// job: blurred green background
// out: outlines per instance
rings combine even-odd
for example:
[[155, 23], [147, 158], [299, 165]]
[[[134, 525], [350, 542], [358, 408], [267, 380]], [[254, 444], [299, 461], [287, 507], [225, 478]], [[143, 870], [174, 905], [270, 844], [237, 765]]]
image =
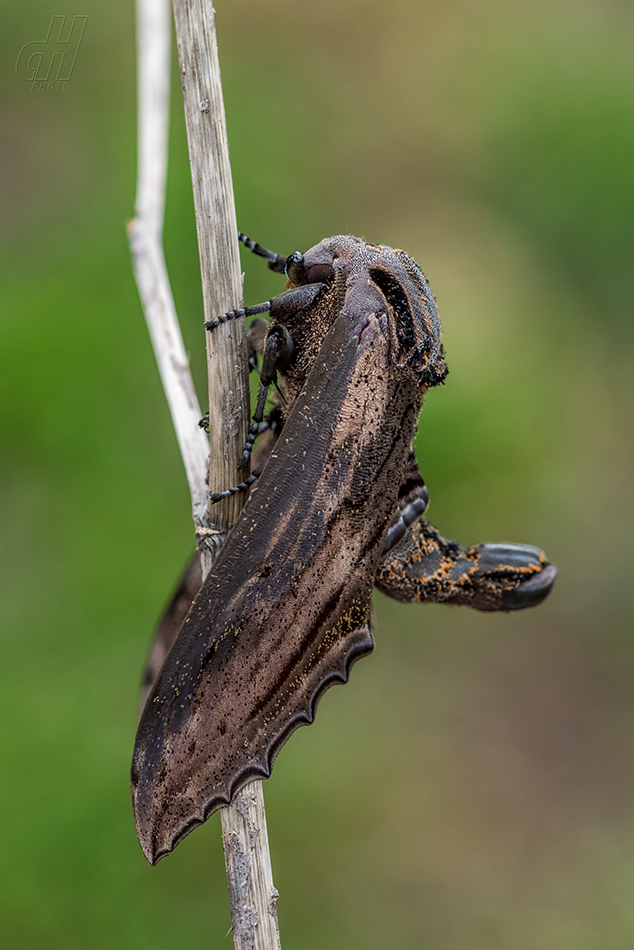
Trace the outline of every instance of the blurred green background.
[[[623, 0], [480, 0], [291, 3], [286, 0], [217, 0], [217, 20], [239, 224], [250, 236], [282, 253], [310, 247], [327, 234], [349, 232], [406, 249], [424, 268], [439, 302], [450, 371], [447, 385], [428, 395], [417, 445], [432, 500], [431, 519], [447, 534], [463, 541], [514, 540], [540, 544], [561, 569], [555, 592], [542, 608], [517, 615], [486, 616], [458, 608], [400, 606], [376, 597], [376, 653], [356, 666], [349, 687], [330, 691], [312, 728], [299, 731], [283, 751], [265, 790], [283, 944], [287, 948], [432, 948], [436, 950], [625, 950], [634, 946], [634, 650], [631, 583], [634, 234], [634, 8]], [[218, 815], [153, 870], [146, 865], [134, 833], [127, 790], [140, 670], [152, 628], [193, 545], [186, 484], [131, 274], [124, 224], [132, 216], [135, 179], [134, 13], [131, 3], [86, 1], [70, 8], [2, 2], [1, 55], [1, 484], [2, 688], [0, 692], [0, 944], [17, 949], [231, 947]], [[174, 71], [166, 248], [174, 292], [201, 394], [204, 344], [196, 244], [180, 88]], [[15, 60], [24, 43], [44, 38], [52, 13], [89, 16], [68, 92], [37, 93], [15, 73]], [[281, 287], [280, 279], [245, 254], [246, 301], [259, 302]]]

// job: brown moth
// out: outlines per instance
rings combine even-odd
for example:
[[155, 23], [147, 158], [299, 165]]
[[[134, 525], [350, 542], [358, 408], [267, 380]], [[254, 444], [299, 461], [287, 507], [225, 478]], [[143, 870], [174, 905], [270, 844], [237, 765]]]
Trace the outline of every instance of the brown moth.
[[[540, 603], [551, 589], [556, 572], [539, 549], [522, 545], [477, 545], [467, 549], [445, 539], [423, 518], [428, 496], [411, 449], [424, 391], [444, 380], [446, 373], [436, 304], [421, 269], [405, 254], [346, 235], [325, 240], [305, 254], [281, 258], [242, 237], [244, 243], [288, 276], [287, 290], [266, 304], [228, 314], [208, 326], [239, 316], [268, 312], [272, 322], [255, 347], [262, 353], [260, 396], [245, 454], [246, 464], [262, 420], [267, 390], [281, 376], [277, 426], [268, 432], [268, 458], [257, 483], [210, 574], [194, 598], [200, 580], [194, 561], [164, 620], [148, 679], [153, 680], [136, 737], [131, 777], [133, 807], [139, 840], [152, 865], [251, 779], [269, 777], [275, 755], [296, 727], [312, 722], [319, 697], [332, 684], [346, 681], [353, 661], [371, 651], [370, 601], [373, 585], [399, 600], [463, 603], [481, 610], [516, 609]], [[174, 643], [174, 633], [191, 602]], [[254, 483], [252, 475], [239, 489]]]

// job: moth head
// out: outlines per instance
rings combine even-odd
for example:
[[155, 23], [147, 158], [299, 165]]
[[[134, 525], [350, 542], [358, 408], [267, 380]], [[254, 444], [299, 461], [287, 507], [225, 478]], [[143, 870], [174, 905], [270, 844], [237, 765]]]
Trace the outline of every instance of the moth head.
[[322, 283], [328, 284], [334, 281], [336, 271], [334, 265], [334, 259], [315, 260], [311, 259], [313, 255], [309, 251], [306, 256], [297, 250], [286, 259], [285, 272], [290, 286], [294, 287], [307, 284]]
[[425, 389], [444, 381], [447, 371], [441, 341], [441, 327], [435, 300], [428, 283], [419, 266], [404, 252], [384, 245], [373, 245], [350, 235], [340, 235], [323, 241], [304, 255], [304, 267], [314, 272], [317, 267], [341, 268], [345, 281], [348, 299], [354, 298], [354, 308], [369, 307], [383, 306], [387, 314], [393, 362], [415, 372], [420, 387]]
[[425, 276], [415, 262], [405, 252], [382, 245], [368, 244], [359, 238], [348, 235], [339, 235], [324, 240], [303, 254], [297, 251], [286, 259], [286, 273], [290, 286], [320, 283], [335, 287], [336, 304], [333, 308], [334, 314], [340, 310], [346, 297], [350, 303], [354, 297], [354, 308], [384, 306], [388, 320], [393, 359], [396, 364], [415, 372], [420, 387], [425, 389], [444, 381], [447, 373], [441, 341], [441, 327], [435, 300]]
[[286, 257], [285, 272], [288, 279], [284, 290], [296, 290], [301, 287], [320, 287], [311, 315], [311, 321], [317, 323], [318, 338], [313, 339], [313, 345], [320, 346], [323, 335], [334, 321], [344, 303], [346, 282], [343, 265], [336, 253], [329, 249], [325, 241], [305, 253], [297, 251]]

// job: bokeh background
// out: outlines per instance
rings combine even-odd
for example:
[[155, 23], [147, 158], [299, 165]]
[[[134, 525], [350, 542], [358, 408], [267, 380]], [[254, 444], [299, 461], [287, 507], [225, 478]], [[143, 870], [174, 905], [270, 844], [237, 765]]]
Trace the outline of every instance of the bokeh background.
[[[623, 0], [403, 0], [298, 4], [283, 0], [217, 0], [217, 19], [239, 224], [249, 235], [282, 253], [308, 248], [330, 233], [350, 232], [406, 249], [423, 267], [439, 301], [450, 373], [446, 386], [428, 396], [421, 420], [417, 448], [432, 500], [430, 517], [447, 534], [463, 541], [514, 540], [542, 545], [561, 570], [552, 598], [537, 610], [506, 616], [480, 615], [465, 609], [401, 606], [376, 596], [376, 653], [356, 666], [348, 687], [328, 692], [313, 728], [301, 730], [284, 749], [265, 789], [283, 947], [458, 950], [625, 950], [634, 946], [634, 632], [632, 622], [632, 300], [634, 289], [634, 8]], [[135, 173], [134, 13], [131, 3], [86, 1], [70, 7], [3, 2], [0, 43], [1, 326], [0, 374], [2, 586], [0, 735], [0, 944], [20, 950], [231, 947], [218, 815], [151, 870], [135, 839], [128, 796], [128, 765], [135, 730], [140, 669], [152, 629], [193, 544], [186, 484], [133, 282], [125, 233], [133, 208]], [[175, 69], [165, 245], [175, 296], [201, 394], [204, 370], [201, 295], [180, 90]], [[51, 14], [88, 14], [87, 28], [67, 92], [35, 93], [14, 69], [22, 45], [45, 37]], [[280, 288], [280, 279], [245, 254], [246, 301], [257, 303]]]

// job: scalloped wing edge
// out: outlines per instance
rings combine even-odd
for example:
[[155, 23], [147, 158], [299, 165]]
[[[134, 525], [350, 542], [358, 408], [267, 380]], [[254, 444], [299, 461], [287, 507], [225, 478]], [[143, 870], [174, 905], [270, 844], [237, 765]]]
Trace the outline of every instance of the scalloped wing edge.
[[134, 814], [137, 831], [143, 851], [152, 867], [173, 850], [194, 829], [205, 822], [215, 811], [230, 804], [236, 794], [250, 782], [257, 779], [264, 780], [270, 777], [276, 756], [294, 731], [302, 726], [312, 724], [315, 718], [317, 706], [324, 693], [332, 686], [348, 682], [350, 671], [356, 661], [372, 652], [374, 645], [369, 624], [369, 622], [349, 633], [365, 632], [365, 639], [354, 643], [347, 652], [344, 658], [343, 669], [334, 670], [319, 683], [308, 701], [307, 709], [298, 711], [288, 722], [283, 730], [274, 737], [264, 753], [261, 766], [251, 764], [236, 775], [226, 793], [216, 795], [206, 803], [201, 814], [193, 816], [172, 838], [168, 847], [156, 848], [154, 828], [150, 829], [149, 842], [144, 841], [137, 821], [136, 802], [133, 789]]

